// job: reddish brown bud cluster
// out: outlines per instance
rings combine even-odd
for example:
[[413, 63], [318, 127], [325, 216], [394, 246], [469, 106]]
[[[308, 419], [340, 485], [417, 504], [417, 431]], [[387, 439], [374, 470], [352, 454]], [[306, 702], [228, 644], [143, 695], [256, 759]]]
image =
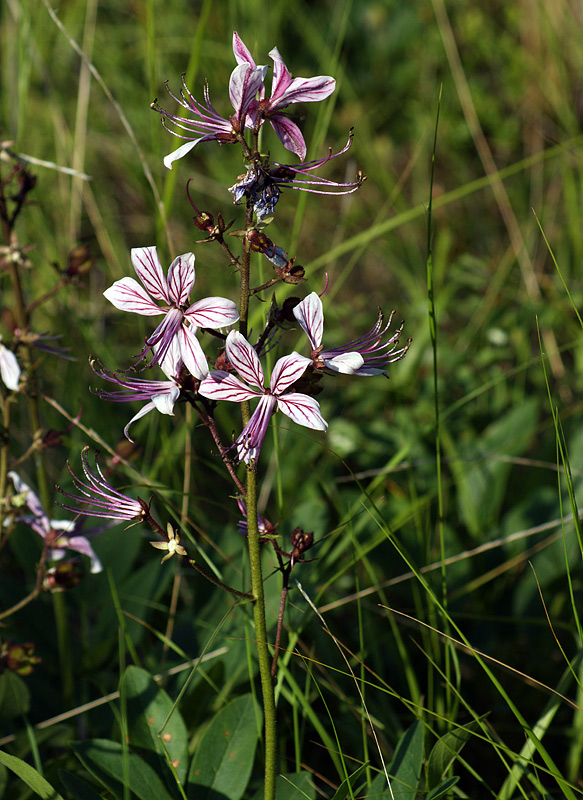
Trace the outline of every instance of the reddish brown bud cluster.
[[292, 550], [290, 555], [292, 567], [295, 562], [304, 560], [303, 553], [313, 546], [314, 536], [314, 532], [306, 532], [297, 526], [291, 533], [290, 538], [292, 546]]
[[201, 211], [197, 208], [190, 195], [189, 189], [190, 179], [186, 188], [187, 195], [190, 203], [195, 212], [195, 216], [193, 216], [193, 221], [198, 230], [207, 234], [207, 237], [199, 242], [200, 243], [213, 241], [222, 239], [223, 235], [231, 226], [233, 221], [227, 224], [220, 212], [217, 216], [217, 221], [215, 224], [214, 216], [207, 212]]
[[290, 327], [285, 323], [291, 323], [294, 327], [297, 325], [297, 321], [293, 313], [293, 310], [299, 303], [301, 299], [295, 296], [291, 296], [286, 298], [281, 308], [280, 308], [273, 304], [270, 310], [270, 320], [278, 326]]
[[0, 675], [7, 669], [12, 671], [22, 676], [26, 676], [32, 673], [35, 665], [41, 663], [41, 658], [34, 656], [35, 644], [30, 643], [17, 644], [9, 640], [5, 640], [0, 647]]
[[95, 263], [96, 259], [90, 254], [90, 250], [88, 244], [78, 244], [69, 252], [68, 259], [68, 264], [64, 274], [71, 279], [85, 274], [89, 272]]
[[43, 579], [43, 588], [47, 591], [55, 593], [65, 591], [76, 587], [80, 582], [84, 574], [84, 571], [80, 559], [76, 558], [66, 561], [62, 561], [47, 570]]
[[295, 257], [292, 257], [287, 263], [285, 267], [281, 268], [276, 267], [275, 270], [277, 277], [281, 279], [284, 283], [291, 284], [299, 284], [305, 281], [305, 269], [300, 265], [295, 265]]
[[21, 205], [24, 201], [27, 194], [35, 188], [36, 184], [36, 177], [21, 165], [20, 166], [16, 173], [16, 178], [18, 189], [16, 193], [10, 198]]
[[275, 252], [275, 245], [272, 240], [267, 237], [265, 233], [256, 228], [252, 228], [246, 232], [245, 237], [249, 244], [252, 251], [264, 253], [268, 256], [272, 256]]
[[197, 216], [193, 217], [194, 224], [199, 230], [208, 234], [206, 238], [198, 243], [220, 240], [225, 232], [231, 227], [233, 221], [227, 224], [220, 212], [217, 216], [217, 221], [216, 225], [212, 214], [206, 212], [202, 212]]

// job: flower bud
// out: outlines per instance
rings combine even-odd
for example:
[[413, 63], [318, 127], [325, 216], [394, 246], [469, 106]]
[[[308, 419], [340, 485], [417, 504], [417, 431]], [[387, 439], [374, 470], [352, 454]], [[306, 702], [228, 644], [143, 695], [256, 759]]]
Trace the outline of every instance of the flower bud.
[[17, 644], [9, 640], [5, 640], [0, 647], [0, 675], [8, 668], [23, 677], [32, 673], [35, 665], [41, 662], [41, 658], [34, 656], [35, 643], [30, 643]]
[[289, 284], [298, 284], [305, 281], [305, 269], [300, 265], [293, 265], [293, 259], [288, 263], [288, 267], [284, 270], [285, 276], [283, 278], [283, 282]]
[[65, 275], [70, 278], [76, 277], [88, 273], [95, 263], [96, 259], [90, 255], [90, 250], [88, 245], [84, 244], [77, 244], [69, 253], [67, 267], [65, 271]]
[[43, 588], [47, 591], [55, 593], [65, 591], [76, 587], [80, 582], [84, 574], [80, 559], [71, 559], [66, 561], [61, 561], [57, 565], [47, 569], [43, 578]]
[[313, 545], [314, 537], [314, 532], [306, 532], [297, 526], [291, 533], [290, 538], [292, 547], [291, 558], [291, 563], [292, 565], [297, 561], [303, 560], [303, 554]]

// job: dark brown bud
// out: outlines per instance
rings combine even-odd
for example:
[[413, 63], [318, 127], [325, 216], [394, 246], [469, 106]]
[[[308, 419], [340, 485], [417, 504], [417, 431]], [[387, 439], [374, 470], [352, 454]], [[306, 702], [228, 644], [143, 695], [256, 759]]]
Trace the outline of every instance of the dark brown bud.
[[88, 244], [78, 244], [69, 252], [67, 267], [64, 274], [71, 278], [85, 274], [90, 271], [94, 264], [96, 259], [90, 255], [90, 250]]
[[9, 640], [5, 640], [0, 647], [0, 674], [9, 669], [22, 676], [28, 675], [32, 673], [35, 665], [41, 662], [41, 658], [34, 656], [35, 644], [30, 643], [17, 644]]
[[27, 194], [35, 188], [36, 182], [36, 177], [25, 168], [23, 167], [17, 171], [17, 176], [18, 190], [17, 194], [12, 197], [12, 199], [20, 203], [24, 200]]
[[200, 212], [198, 216], [193, 216], [193, 221], [195, 225], [200, 231], [205, 232], [209, 232], [214, 229], [214, 218], [212, 214], [205, 212]]
[[43, 587], [46, 591], [55, 592], [62, 592], [76, 587], [80, 582], [84, 574], [83, 568], [80, 559], [72, 559], [67, 561], [63, 561], [48, 569], [45, 574], [43, 580]]
[[292, 547], [291, 559], [292, 563], [299, 560], [303, 560], [303, 554], [313, 545], [314, 537], [314, 532], [306, 532], [297, 526], [292, 532], [290, 536]]
[[283, 181], [292, 181], [296, 175], [295, 171], [285, 166], [281, 166], [270, 171], [269, 174], [272, 178]]
[[264, 233], [254, 228], [246, 232], [246, 237], [252, 251], [256, 252], [269, 253], [274, 251], [275, 247], [273, 242]]
[[51, 429], [46, 432], [42, 438], [42, 443], [41, 447], [44, 449], [45, 448], [58, 446], [62, 444], [62, 435], [63, 431], [55, 430], [56, 429]]
[[281, 309], [279, 309], [281, 316], [281, 320], [286, 322], [297, 323], [297, 321], [293, 313], [293, 309], [301, 302], [299, 297], [294, 296], [290, 296], [285, 300]]
[[291, 284], [297, 284], [301, 283], [305, 281], [305, 270], [302, 266], [298, 265], [293, 265], [290, 261], [289, 269], [285, 269], [285, 276], [283, 279], [284, 283]]

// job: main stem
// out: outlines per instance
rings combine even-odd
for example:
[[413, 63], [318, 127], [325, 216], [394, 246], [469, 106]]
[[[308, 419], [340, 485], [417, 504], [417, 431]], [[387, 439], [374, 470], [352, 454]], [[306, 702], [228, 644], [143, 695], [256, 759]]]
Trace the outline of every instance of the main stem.
[[276, 759], [277, 750], [276, 735], [276, 710], [267, 637], [267, 631], [259, 533], [257, 519], [257, 476], [254, 468], [251, 464], [247, 469], [247, 510], [248, 542], [251, 576], [252, 592], [254, 597], [253, 608], [256, 640], [265, 722], [265, 771], [264, 794], [265, 800], [273, 800], [275, 795]]
[[[246, 499], [249, 555], [256, 641], [264, 714], [264, 738], [265, 757], [264, 800], [274, 800], [277, 765], [276, 710], [268, 644], [259, 532], [257, 514], [257, 475], [254, 464], [247, 465], [247, 490]], [[248, 242], [244, 240], [240, 274], [240, 311], [239, 330], [244, 336], [248, 336], [248, 320], [250, 289], [250, 268], [251, 254]], [[248, 201], [246, 210], [245, 229], [249, 230], [253, 225], [253, 214], [252, 205]], [[250, 404], [247, 400], [241, 406], [243, 426], [250, 420]]]

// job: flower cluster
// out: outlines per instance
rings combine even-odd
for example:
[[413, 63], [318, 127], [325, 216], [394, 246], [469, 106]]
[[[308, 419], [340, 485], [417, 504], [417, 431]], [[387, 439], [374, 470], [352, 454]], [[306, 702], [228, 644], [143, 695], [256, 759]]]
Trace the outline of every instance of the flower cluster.
[[[200, 380], [208, 374], [208, 366], [200, 344], [196, 337], [198, 327], [211, 328], [229, 326], [239, 319], [235, 302], [219, 297], [211, 297], [188, 304], [190, 293], [195, 283], [194, 254], [188, 253], [177, 257], [170, 266], [167, 278], [164, 273], [155, 247], [134, 248], [131, 253], [132, 264], [144, 287], [132, 278], [122, 278], [104, 292], [104, 296], [118, 309], [147, 316], [164, 315], [164, 319], [147, 339], [141, 358], [149, 352], [153, 353], [152, 364], [162, 364], [174, 342], [177, 346], [179, 356], [192, 375]], [[162, 301], [164, 305], [158, 306], [154, 300]]]
[[[323, 100], [335, 90], [335, 80], [329, 76], [320, 76], [313, 78], [292, 78], [276, 47], [271, 50], [268, 56], [274, 61], [271, 94], [267, 99], [264, 84], [268, 66], [257, 66], [251, 54], [235, 31], [233, 37], [233, 50], [237, 65], [231, 74], [229, 85], [229, 97], [235, 113], [227, 119], [220, 116], [211, 104], [208, 87], [204, 90], [204, 106], [194, 98], [183, 80], [183, 89], [178, 97], [167, 87], [168, 94], [194, 118], [180, 116], [166, 112], [155, 100], [151, 107], [163, 115], [163, 125], [176, 136], [187, 142], [164, 158], [164, 165], [171, 169], [174, 162], [186, 155], [199, 143], [212, 140], [222, 143], [242, 142], [245, 127], [257, 130], [268, 121], [285, 148], [294, 153], [303, 161], [306, 154], [306, 144], [300, 129], [283, 111], [289, 105], [302, 102], [315, 102]], [[167, 120], [175, 126], [175, 131], [167, 127]], [[181, 130], [193, 135], [185, 135]]]
[[[292, 103], [324, 101], [336, 88], [332, 77], [293, 78], [276, 47], [269, 54], [274, 66], [270, 95], [264, 84], [269, 67], [258, 65], [236, 31], [232, 43], [236, 65], [231, 74], [228, 88], [233, 114], [223, 118], [211, 103], [208, 86], [204, 90], [204, 103], [195, 99], [185, 83], [179, 95], [168, 93], [189, 115], [181, 116], [165, 111], [156, 102], [151, 106], [162, 115], [165, 128], [185, 142], [163, 160], [169, 168], [201, 142], [212, 141], [241, 145], [245, 168], [230, 188], [235, 205], [246, 203], [245, 228], [232, 230], [221, 215], [198, 210], [187, 189], [197, 229], [207, 234], [206, 242], [217, 242], [228, 257], [229, 266], [240, 275], [239, 307], [229, 298], [213, 296], [190, 301], [195, 282], [195, 256], [190, 251], [174, 259], [165, 273], [155, 246], [134, 248], [130, 258], [138, 280], [124, 276], [103, 293], [115, 308], [134, 314], [163, 318], [147, 337], [131, 369], [110, 370], [93, 358], [92, 367], [99, 378], [115, 386], [113, 390], [95, 389], [100, 398], [115, 402], [137, 402], [142, 404], [123, 429], [130, 440], [130, 426], [154, 410], [173, 417], [177, 402], [189, 403], [209, 432], [236, 486], [239, 508], [243, 517], [237, 528], [247, 535], [253, 526], [261, 541], [271, 541], [280, 560], [287, 556], [290, 570], [313, 544], [313, 533], [296, 528], [291, 535], [291, 552], [285, 553], [274, 544], [277, 526], [258, 513], [256, 499], [251, 507], [258, 524], [251, 526], [246, 512], [250, 496], [237, 475], [238, 464], [246, 464], [248, 477], [256, 471], [269, 426], [278, 411], [299, 426], [324, 433], [328, 426], [316, 397], [323, 389], [328, 376], [340, 374], [359, 377], [387, 376], [387, 366], [403, 358], [410, 344], [399, 345], [403, 325], [392, 331], [393, 311], [386, 321], [380, 311], [375, 323], [364, 335], [333, 348], [324, 344], [324, 310], [321, 297], [314, 291], [302, 299], [288, 297], [280, 310], [274, 296], [264, 329], [253, 344], [248, 329], [250, 299], [279, 282], [300, 284], [305, 278], [305, 270], [264, 232], [285, 189], [322, 194], [346, 194], [358, 190], [365, 178], [359, 171], [354, 181], [338, 182], [316, 176], [318, 169], [347, 152], [353, 140], [352, 130], [344, 148], [321, 159], [306, 161], [307, 146], [298, 125], [285, 112]], [[75, 492], [62, 492], [70, 500], [63, 506], [76, 514], [149, 524], [163, 541], [152, 543], [155, 548], [166, 551], [163, 562], [175, 555], [188, 556], [171, 524], [164, 529], [150, 515], [150, 505], [122, 494], [107, 481], [98, 464], [91, 468], [85, 451], [82, 458], [83, 479], [73, 475]], [[259, 132], [267, 121], [284, 147], [300, 161], [286, 166], [259, 152]], [[214, 416], [216, 406], [223, 401], [242, 405], [241, 423], [235, 423], [233, 441], [224, 444]], [[275, 359], [268, 380], [261, 361], [267, 352], [280, 345], [290, 328], [307, 336], [306, 355], [291, 348]], [[273, 264], [273, 278], [252, 289], [251, 268], [253, 254], [261, 254]], [[0, 360], [6, 385], [17, 387], [14, 355], [0, 346]], [[243, 253], [238, 257], [232, 252], [226, 236], [238, 237]], [[144, 378], [144, 371], [156, 368], [162, 375]], [[43, 519], [44, 530], [55, 524]]]
[[259, 402], [249, 421], [235, 443], [239, 459], [249, 464], [257, 458], [271, 417], [276, 410], [280, 410], [297, 424], [316, 430], [325, 431], [328, 426], [321, 414], [319, 405], [315, 399], [304, 394], [287, 391], [303, 374], [311, 361], [295, 352], [278, 360], [273, 368], [269, 389], [264, 388], [264, 374], [257, 354], [246, 338], [236, 331], [231, 331], [227, 337], [226, 354], [230, 364], [238, 371], [239, 379], [229, 372], [221, 370], [212, 371], [200, 385], [199, 392], [202, 396], [215, 400], [225, 400], [239, 403], [258, 398]]
[[92, 547], [88, 538], [80, 534], [80, 525], [69, 520], [54, 520], [50, 519], [37, 496], [27, 484], [22, 481], [16, 472], [12, 471], [7, 474], [12, 482], [15, 494], [12, 498], [12, 509], [15, 513], [19, 506], [26, 507], [27, 511], [18, 515], [18, 519], [29, 527], [43, 539], [49, 558], [56, 561], [63, 559], [68, 549], [89, 557], [91, 565], [91, 573], [101, 572], [101, 564]]

